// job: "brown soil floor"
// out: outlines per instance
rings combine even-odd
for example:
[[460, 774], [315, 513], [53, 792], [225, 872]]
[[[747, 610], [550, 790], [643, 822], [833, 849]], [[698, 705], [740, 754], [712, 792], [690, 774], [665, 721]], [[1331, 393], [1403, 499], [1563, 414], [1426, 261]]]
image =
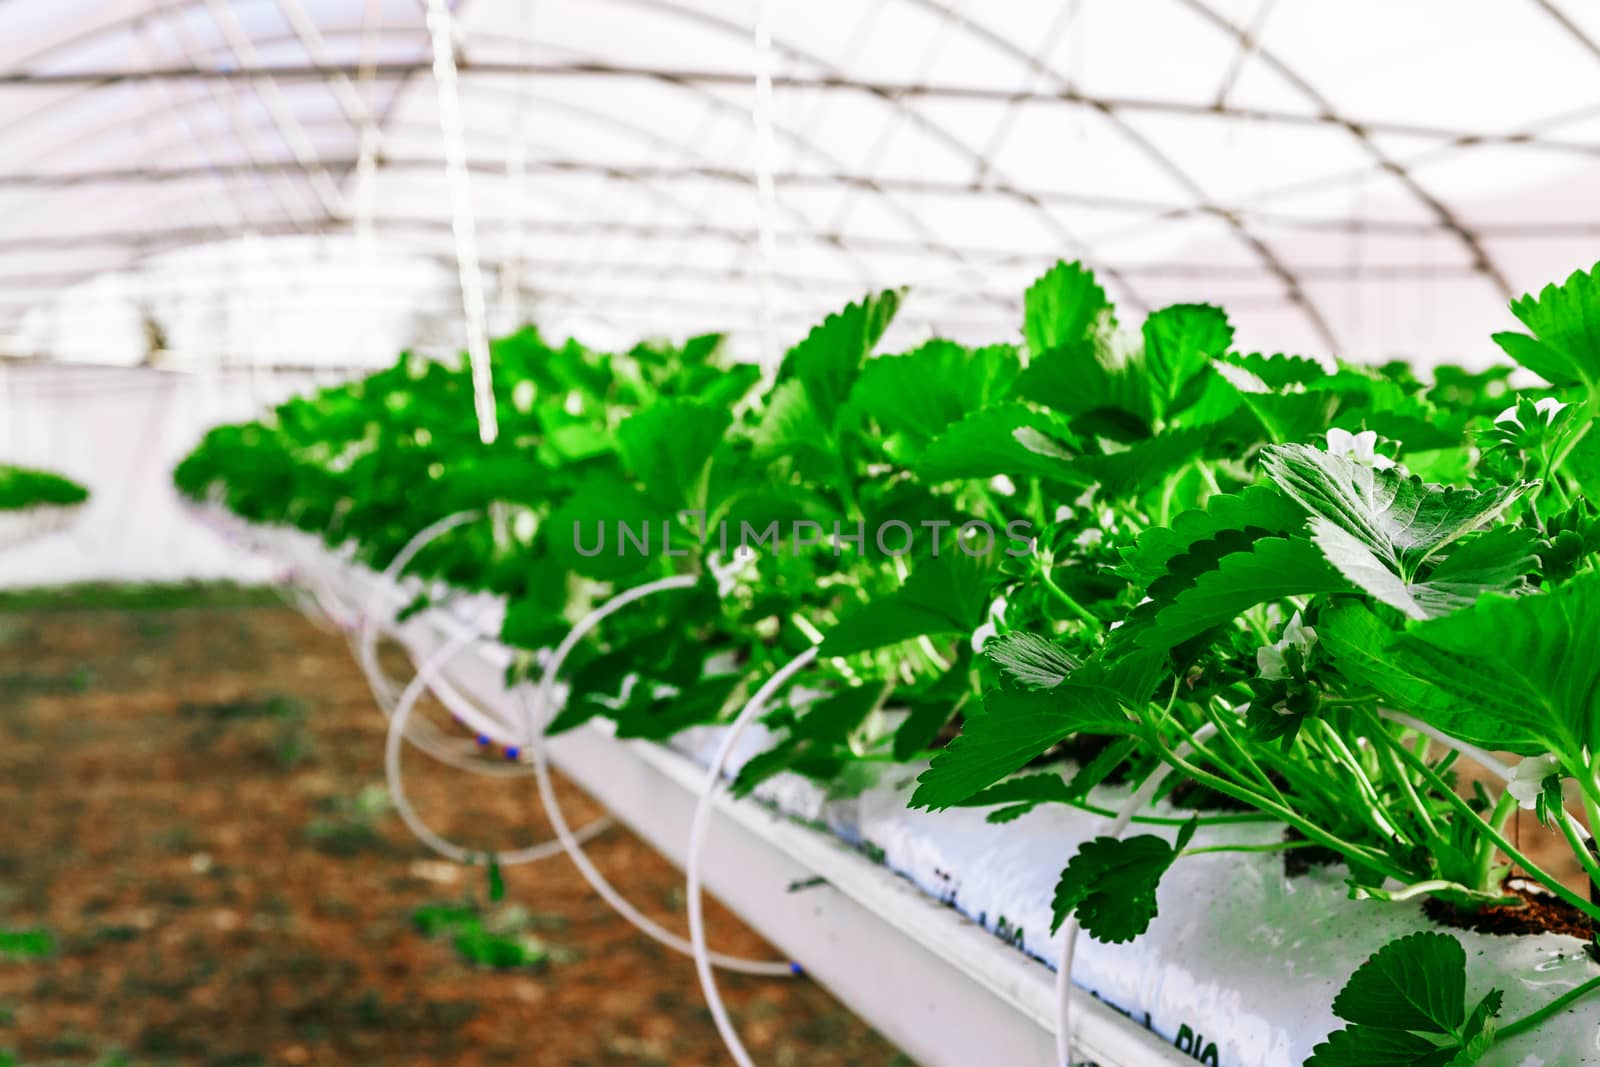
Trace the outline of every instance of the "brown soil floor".
[[[417, 907], [485, 896], [485, 876], [432, 859], [383, 804], [381, 720], [344, 645], [285, 608], [244, 603], [129, 610], [82, 604], [0, 613], [0, 930], [45, 928], [55, 945], [43, 958], [0, 952], [0, 1065], [54, 1063], [248, 1065], [706, 1065], [727, 1063], [688, 963], [637, 934], [592, 894], [565, 858], [506, 871], [507, 900], [495, 910], [550, 946], [555, 960], [541, 970], [488, 971], [459, 958], [448, 939], [428, 940], [412, 928]], [[856, 1018], [809, 981], [723, 978], [723, 988], [751, 1052], [764, 1067], [909, 1063]], [[415, 803], [439, 828], [485, 847], [546, 837], [530, 782], [471, 779], [414, 754], [406, 766]], [[647, 846], [618, 828], [591, 844], [592, 856], [626, 894], [681, 930], [681, 875]], [[712, 941], [724, 950], [769, 958], [774, 951], [727, 913], [711, 908]], [[594, 811], [571, 789], [575, 819]]]

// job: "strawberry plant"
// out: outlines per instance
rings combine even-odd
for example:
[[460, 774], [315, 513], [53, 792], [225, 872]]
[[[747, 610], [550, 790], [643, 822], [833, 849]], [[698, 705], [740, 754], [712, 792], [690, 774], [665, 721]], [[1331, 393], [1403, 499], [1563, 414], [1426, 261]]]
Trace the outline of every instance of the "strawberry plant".
[[0, 464], [0, 512], [43, 506], [65, 507], [83, 503], [88, 497], [88, 490], [68, 478], [49, 472], [4, 464]]
[[[905, 294], [877, 292], [818, 323], [768, 378], [729, 359], [714, 336], [605, 354], [522, 330], [493, 346], [503, 433], [493, 446], [477, 441], [467, 367], [408, 356], [373, 376], [289, 402], [258, 422], [215, 430], [177, 470], [179, 488], [255, 521], [294, 524], [382, 569], [419, 529], [456, 512], [478, 513], [416, 555], [411, 573], [506, 598], [503, 642], [523, 651], [518, 677], [582, 615], [621, 589], [668, 576], [699, 578], [612, 616], [572, 652], [567, 703], [550, 732], [609, 717], [622, 737], [664, 739], [689, 726], [726, 720], [778, 666], [816, 645], [815, 664], [765, 716], [775, 742], [740, 771], [737, 792], [789, 771], [849, 792], [885, 763], [918, 764], [917, 807], [987, 806], [998, 823], [1053, 803], [1111, 815], [1096, 790], [1107, 781], [1190, 798], [1192, 817], [1132, 813], [1140, 833], [1103, 835], [1064, 857], [1053, 912], [1103, 942], [1134, 941], [1157, 917], [1162, 875], [1194, 852], [1323, 849], [1344, 862], [1351, 896], [1375, 903], [1431, 898], [1461, 914], [1525, 907], [1506, 879], [1516, 866], [1592, 924], [1600, 907], [1519, 851], [1505, 831], [1518, 807], [1531, 808], [1600, 883], [1586, 826], [1600, 826], [1599, 522], [1588, 491], [1600, 482], [1600, 269], [1512, 304], [1526, 330], [1494, 338], [1535, 387], [1513, 388], [1512, 369], [1365, 367], [1242, 350], [1221, 308], [1177, 304], [1126, 326], [1088, 269], [1060, 263], [1027, 289], [1020, 342], [973, 348], [936, 338], [900, 355], [875, 351]], [[1349, 1025], [1319, 1046], [1310, 1063], [1472, 1063], [1499, 1037], [1535, 1027], [1555, 1006], [1505, 1024], [1495, 992], [1468, 1001], [1459, 942], [1435, 932], [1392, 943], [1359, 970], [1333, 1007]], [[1278, 843], [1229, 844], [1227, 826], [1275, 822], [1293, 831]], [[1496, 768], [1502, 783], [1464, 793], [1454, 775], [1463, 757]]]

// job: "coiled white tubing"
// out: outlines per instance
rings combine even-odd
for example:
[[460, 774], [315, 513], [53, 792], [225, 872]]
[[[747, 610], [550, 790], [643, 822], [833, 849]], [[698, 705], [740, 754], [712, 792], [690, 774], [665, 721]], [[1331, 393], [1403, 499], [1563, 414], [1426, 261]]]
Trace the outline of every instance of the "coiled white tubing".
[[[400, 600], [399, 575], [421, 551], [447, 532], [482, 517], [481, 511], [470, 510], [456, 513], [434, 522], [414, 535], [380, 574], [364, 605], [358, 621], [353, 651], [379, 707], [391, 719], [399, 700], [399, 693], [394, 684], [383, 672], [377, 660], [377, 646], [382, 627], [380, 621], [384, 600]], [[515, 762], [487, 763], [468, 750], [433, 732], [419, 733], [414, 730], [407, 740], [437, 760], [458, 769], [485, 776], [498, 777], [522, 776], [530, 773], [527, 765]], [[430, 685], [438, 699], [454, 712], [467, 701], [441, 674], [432, 679]]]
[[818, 646], [812, 646], [792, 659], [772, 675], [744, 706], [726, 733], [709, 767], [693, 816], [686, 861], [687, 897], [690, 934], [697, 976], [719, 1034], [738, 1067], [754, 1067], [754, 1063], [732, 1024], [716, 983], [707, 949], [701, 888], [701, 858], [709, 828], [714, 796], [721, 783], [727, 762], [750, 722], [760, 715], [773, 695], [795, 675], [816, 659]]
[[[665, 947], [696, 960], [698, 968], [702, 954], [710, 965], [743, 974], [771, 977], [788, 977], [799, 973], [798, 965], [785, 961], [752, 960], [718, 953], [705, 953], [703, 939], [697, 944], [678, 936], [638, 910], [610, 884], [585, 854], [578, 836], [571, 832], [553, 787], [543, 731], [547, 723], [538, 721], [534, 708], [527, 703], [524, 695], [524, 707], [527, 747], [531, 752], [540, 799], [557, 837], [578, 870], [599, 896], [630, 924]], [[553, 711], [555, 678], [575, 645], [604, 619], [629, 604], [660, 592], [691, 587], [699, 580], [695, 575], [679, 575], [646, 583], [616, 595], [578, 621], [546, 662], [537, 689], [537, 706], [546, 712]], [[691, 909], [691, 932], [695, 915]]]
[[[414, 810], [404, 789], [401, 760], [406, 726], [418, 700], [454, 658], [479, 640], [479, 634], [469, 629], [451, 639], [427, 658], [399, 698], [389, 719], [385, 747], [385, 773], [391, 801], [404, 822], [417, 838], [441, 856], [459, 863], [471, 865], [492, 859], [501, 866], [513, 866], [537, 862], [569, 850], [564, 837], [507, 851], [489, 852], [479, 849], [467, 849], [445, 838], [424, 823]], [[591, 838], [612, 825], [609, 817], [601, 817], [572, 834], [563, 820], [559, 823], [562, 835], [577, 842]], [[557, 809], [550, 812], [552, 824], [560, 817]]]
[[[1076, 913], [1067, 920], [1057, 971], [1057, 1058], [1064, 1067], [1071, 1067], [1071, 1010], [1070, 1006], [1071, 974], [1078, 931]], [[1380, 716], [1427, 736], [1477, 763], [1494, 776], [1507, 783], [1515, 776], [1513, 770], [1484, 749], [1450, 737], [1432, 726], [1403, 713], [1380, 710]], [[1135, 813], [1148, 804], [1172, 768], [1164, 763], [1141, 786], [1120, 809], [1107, 830], [1109, 836], [1120, 838]], [[1207, 723], [1193, 734], [1194, 743], [1204, 742], [1216, 732], [1215, 724]], [[1567, 817], [1583, 836], [1589, 836], [1568, 810]], [[1180, 756], [1192, 746], [1186, 742], [1179, 747]]]

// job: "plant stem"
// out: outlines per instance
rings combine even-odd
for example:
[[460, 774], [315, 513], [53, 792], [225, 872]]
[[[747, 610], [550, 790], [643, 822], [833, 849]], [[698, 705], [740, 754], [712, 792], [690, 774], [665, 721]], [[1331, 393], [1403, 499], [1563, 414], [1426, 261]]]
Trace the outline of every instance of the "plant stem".
[[[1491, 814], [1489, 824], [1497, 831], [1503, 833], [1506, 823], [1516, 809], [1516, 798], [1507, 791], [1502, 793]], [[1493, 864], [1495, 846], [1492, 840], [1486, 839], [1481, 842], [1476, 865], [1476, 879], [1478, 888], [1483, 888], [1489, 877], [1489, 871]]]
[[1367, 813], [1379, 833], [1409, 843], [1409, 838], [1398, 829], [1388, 817], [1382, 801], [1365, 772], [1336, 729], [1325, 719], [1312, 720], [1319, 724], [1335, 762], [1345, 767], [1351, 775], [1359, 792], [1368, 803]]
[[1427, 834], [1432, 837], [1439, 836], [1438, 830], [1426, 806], [1412, 784], [1409, 775], [1387, 747], [1379, 747], [1380, 758], [1384, 760], [1393, 775], [1400, 783], [1402, 792], [1412, 809], [1418, 817]]
[[1592, 883], [1600, 885], [1600, 865], [1579, 832], [1576, 820], [1569, 812], [1562, 810], [1558, 816], [1561, 829], [1575, 855], [1583, 867]]
[[1420, 763], [1410, 751], [1390, 738], [1385, 730], [1383, 737], [1405, 762], [1423, 775], [1424, 779], [1464, 816], [1477, 823], [1481, 829], [1504, 853], [1563, 901], [1577, 908], [1592, 920], [1600, 920], [1600, 908], [1579, 896], [1526, 857], [1497, 829], [1491, 825], [1427, 766]]
[[1053, 596], [1089, 626], [1097, 636], [1104, 636], [1104, 623], [1058, 586], [1050, 575], [1048, 568], [1040, 571], [1041, 582]]
[[1306, 840], [1285, 840], [1287, 841], [1258, 844], [1223, 844], [1185, 849], [1180, 855], [1185, 857], [1209, 853], [1230, 852], [1252, 853], [1275, 852], [1304, 847], [1313, 847], [1316, 843]]
[[1173, 751], [1162, 747], [1159, 755], [1173, 766], [1201, 784], [1267, 812], [1300, 831], [1302, 835], [1347, 857], [1354, 857], [1371, 866], [1397, 878], [1405, 878], [1405, 873], [1397, 868], [1387, 855], [1342, 839], [1304, 818], [1288, 807], [1192, 764]]
[[1497, 1042], [1517, 1035], [1536, 1027], [1548, 1018], [1564, 1009], [1577, 1000], [1600, 987], [1600, 976], [1596, 976], [1556, 998], [1544, 1006], [1515, 1021], [1498, 1028], [1496, 1035]]

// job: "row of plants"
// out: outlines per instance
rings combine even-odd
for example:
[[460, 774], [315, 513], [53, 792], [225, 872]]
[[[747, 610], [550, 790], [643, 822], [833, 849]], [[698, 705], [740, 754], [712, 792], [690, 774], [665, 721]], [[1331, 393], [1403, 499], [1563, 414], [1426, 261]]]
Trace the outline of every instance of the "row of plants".
[[[816, 645], [816, 662], [766, 720], [779, 740], [739, 772], [737, 792], [787, 770], [847, 792], [874, 781], [886, 765], [923, 761], [914, 806], [986, 806], [997, 823], [1049, 804], [1100, 812], [1095, 787], [1164, 777], [1160, 792], [1196, 809], [1193, 818], [1134, 817], [1180, 831], [1099, 838], [1066, 857], [1053, 910], [1102, 942], [1133, 941], [1156, 915], [1159, 882], [1200, 826], [1261, 820], [1289, 827], [1281, 847], [1342, 861], [1352, 896], [1382, 904], [1428, 898], [1431, 914], [1469, 926], [1489, 915], [1593, 928], [1600, 906], [1517, 849], [1506, 828], [1518, 808], [1532, 809], [1596, 882], [1600, 869], [1583, 824], [1600, 826], [1600, 574], [1600, 526], [1588, 492], [1600, 479], [1600, 267], [1511, 305], [1526, 331], [1495, 335], [1511, 362], [1485, 370], [1337, 364], [1242, 349], [1223, 310], [1199, 303], [1164, 308], [1125, 328], [1089, 269], [1063, 262], [1026, 290], [1020, 342], [974, 347], [934, 338], [901, 355], [874, 352], [905, 294], [878, 292], [830, 316], [790, 349], [774, 375], [732, 361], [718, 336], [606, 354], [523, 330], [491, 346], [502, 434], [492, 445], [477, 439], [468, 369], [407, 354], [382, 373], [290, 401], [260, 421], [213, 430], [175, 473], [181, 491], [257, 522], [295, 525], [382, 569], [420, 528], [467, 509], [484, 513], [419, 552], [410, 572], [506, 598], [503, 642], [522, 651], [514, 682], [584, 614], [622, 588], [676, 574], [704, 579], [610, 617], [569, 659], [570, 693], [551, 734], [604, 715], [623, 737], [664, 739], [687, 727], [725, 720], [780, 665]], [[1465, 1003], [1466, 957], [1454, 936], [1434, 931], [1391, 942], [1354, 976], [1334, 1008], [1349, 1025], [1318, 1046], [1309, 1064], [1472, 1064], [1497, 1040], [1537, 1026], [1600, 983], [1599, 978], [1519, 1019], [1500, 1021], [1500, 994]], [[1493, 751], [1521, 760], [1493, 785], [1460, 786], [1457, 762]], [[1513, 867], [1543, 887], [1536, 895], [1507, 882]]]
[[48, 506], [64, 507], [79, 504], [88, 499], [88, 489], [68, 478], [51, 472], [0, 463], [0, 512]]

